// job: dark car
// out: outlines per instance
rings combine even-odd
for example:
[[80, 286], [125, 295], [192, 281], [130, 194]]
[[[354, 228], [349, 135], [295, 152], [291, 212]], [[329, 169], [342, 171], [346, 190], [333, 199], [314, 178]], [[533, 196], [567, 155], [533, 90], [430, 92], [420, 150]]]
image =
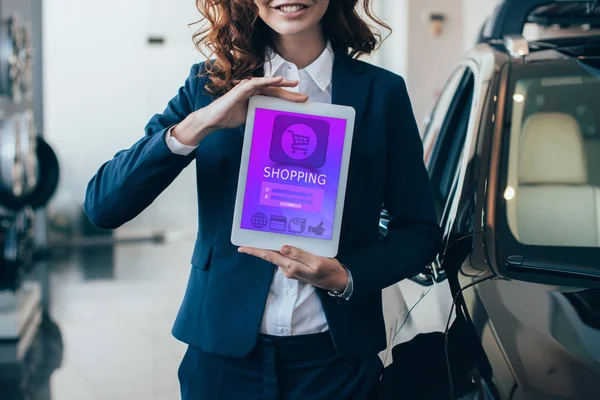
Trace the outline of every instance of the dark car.
[[[390, 350], [395, 361], [384, 372], [381, 399], [434, 399], [457, 398], [505, 399], [600, 399], [600, 35], [593, 34], [600, 25], [600, 7], [597, 1], [516, 0], [503, 2], [482, 32], [481, 42], [463, 60], [447, 82], [424, 133], [425, 160], [435, 193], [438, 215], [444, 234], [444, 249], [430, 271], [445, 272], [454, 298], [456, 314], [452, 327], [444, 333], [421, 335]], [[552, 37], [527, 41], [522, 36], [523, 28], [532, 23]]]

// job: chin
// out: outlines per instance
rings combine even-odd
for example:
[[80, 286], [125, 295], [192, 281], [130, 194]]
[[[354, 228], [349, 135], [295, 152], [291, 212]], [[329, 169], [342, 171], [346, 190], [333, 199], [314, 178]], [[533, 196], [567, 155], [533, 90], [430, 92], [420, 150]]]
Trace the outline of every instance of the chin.
[[[320, 29], [322, 19], [328, 9], [329, 0], [253, 0], [259, 6], [259, 15], [264, 22], [277, 34], [284, 36], [296, 36], [314, 33], [316, 29]], [[289, 9], [285, 10], [286, 6]]]
[[310, 32], [314, 27], [310, 24], [299, 24], [291, 23], [293, 24], [285, 23], [270, 27], [279, 35], [284, 36], [299, 36]]

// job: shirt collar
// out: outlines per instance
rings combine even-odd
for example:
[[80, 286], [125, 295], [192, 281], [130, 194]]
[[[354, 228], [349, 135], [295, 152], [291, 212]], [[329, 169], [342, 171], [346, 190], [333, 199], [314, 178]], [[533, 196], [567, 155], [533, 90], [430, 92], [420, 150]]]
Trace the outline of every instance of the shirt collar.
[[[330, 42], [328, 42], [326, 47], [319, 57], [312, 63], [304, 69], [322, 91], [326, 91], [330, 84], [332, 79], [334, 56], [333, 50]], [[264, 67], [264, 73], [266, 77], [274, 76], [278, 71], [287, 61], [283, 59], [280, 55], [270, 49], [267, 54], [267, 61]]]

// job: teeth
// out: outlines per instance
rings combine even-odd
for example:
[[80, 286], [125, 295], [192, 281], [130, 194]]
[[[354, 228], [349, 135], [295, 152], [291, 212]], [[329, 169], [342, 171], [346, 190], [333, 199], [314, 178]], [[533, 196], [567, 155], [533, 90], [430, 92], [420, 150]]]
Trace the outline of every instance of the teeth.
[[283, 5], [285, 6], [280, 7], [281, 11], [288, 13], [296, 12], [301, 10], [305, 7], [301, 5]]

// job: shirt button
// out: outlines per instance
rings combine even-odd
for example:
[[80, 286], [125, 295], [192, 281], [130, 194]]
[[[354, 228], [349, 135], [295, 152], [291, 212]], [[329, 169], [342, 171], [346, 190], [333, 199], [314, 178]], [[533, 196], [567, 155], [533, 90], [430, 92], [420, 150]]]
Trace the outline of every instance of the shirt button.
[[295, 295], [295, 291], [293, 289], [289, 289], [287, 292], [289, 296], [293, 296]]

